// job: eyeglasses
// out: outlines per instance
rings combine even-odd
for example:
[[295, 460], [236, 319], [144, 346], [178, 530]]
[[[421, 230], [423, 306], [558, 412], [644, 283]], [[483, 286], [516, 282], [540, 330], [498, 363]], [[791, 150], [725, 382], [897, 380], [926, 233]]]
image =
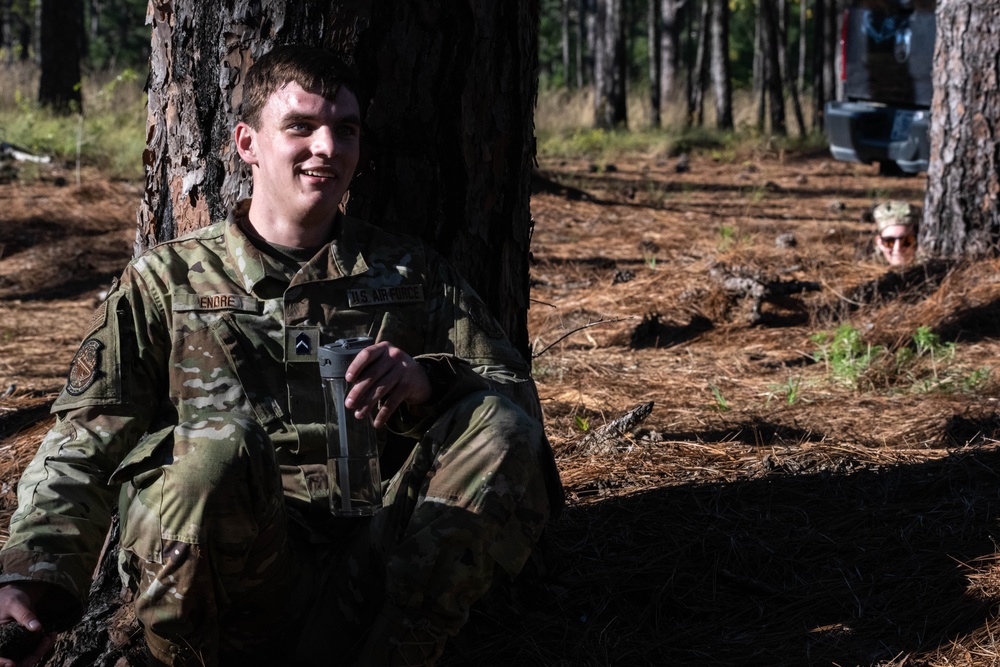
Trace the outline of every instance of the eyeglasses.
[[897, 242], [899, 242], [901, 248], [908, 248], [915, 244], [916, 240], [914, 235], [906, 235], [904, 236], [899, 236], [893, 237], [881, 236], [881, 240], [886, 246], [891, 247]]

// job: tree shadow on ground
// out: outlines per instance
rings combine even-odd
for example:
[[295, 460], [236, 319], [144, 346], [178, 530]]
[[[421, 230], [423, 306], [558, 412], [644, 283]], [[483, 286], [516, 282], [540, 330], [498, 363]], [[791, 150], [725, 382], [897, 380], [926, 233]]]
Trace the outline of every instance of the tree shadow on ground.
[[[686, 484], [572, 506], [549, 527], [542, 550], [544, 567], [531, 566], [509, 589], [501, 588], [476, 608], [468, 628], [449, 647], [443, 665], [520, 665], [870, 665], [935, 648], [982, 625], [989, 616], [989, 602], [969, 593], [971, 570], [962, 564], [994, 557], [1000, 507], [1000, 450], [969, 447], [934, 461], [845, 474], [829, 473], [789, 475], [777, 470], [761, 478], [730, 483]], [[997, 433], [995, 418], [987, 424], [955, 424], [957, 430]]]

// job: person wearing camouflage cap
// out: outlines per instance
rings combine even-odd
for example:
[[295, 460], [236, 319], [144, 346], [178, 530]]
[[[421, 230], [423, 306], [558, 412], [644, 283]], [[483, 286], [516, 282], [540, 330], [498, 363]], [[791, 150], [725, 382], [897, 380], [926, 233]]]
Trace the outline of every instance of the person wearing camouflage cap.
[[921, 211], [920, 207], [902, 201], [892, 200], [878, 205], [872, 210], [877, 231], [875, 241], [876, 246], [888, 263], [892, 266], [903, 266], [909, 264], [915, 258], [917, 246], [917, 232]]
[[[393, 234], [339, 212], [359, 157], [362, 117], [354, 75], [338, 59], [316, 48], [276, 47], [249, 70], [234, 142], [253, 174], [253, 198], [238, 205], [229, 219], [152, 248], [131, 262], [95, 315], [53, 409], [58, 419], [20, 480], [9, 539], [0, 554], [0, 623], [18, 622], [46, 638], [25, 660], [0, 659], [0, 667], [32, 664], [52, 643], [50, 618], [80, 615], [114, 509], [121, 519], [119, 568], [149, 647], [149, 665], [432, 665], [491, 583], [496, 565], [514, 576], [523, 566], [548, 519], [563, 501], [559, 476], [543, 432], [537, 392], [526, 364], [471, 288], [439, 255], [417, 239]], [[345, 407], [376, 426], [385, 475], [383, 507], [371, 518], [340, 518], [330, 514], [325, 423], [317, 350], [323, 345], [353, 335], [376, 338], [348, 367]]]

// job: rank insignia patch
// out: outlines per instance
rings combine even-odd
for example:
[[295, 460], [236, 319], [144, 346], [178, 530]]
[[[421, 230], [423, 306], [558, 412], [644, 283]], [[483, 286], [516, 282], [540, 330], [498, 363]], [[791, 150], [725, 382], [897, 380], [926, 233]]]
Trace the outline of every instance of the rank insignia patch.
[[296, 353], [299, 355], [307, 355], [311, 354], [312, 350], [311, 342], [309, 336], [303, 332], [296, 337], [295, 345]]
[[88, 340], [80, 348], [71, 362], [66, 388], [67, 392], [74, 396], [79, 396], [89, 388], [97, 378], [100, 355], [103, 345], [99, 340]]

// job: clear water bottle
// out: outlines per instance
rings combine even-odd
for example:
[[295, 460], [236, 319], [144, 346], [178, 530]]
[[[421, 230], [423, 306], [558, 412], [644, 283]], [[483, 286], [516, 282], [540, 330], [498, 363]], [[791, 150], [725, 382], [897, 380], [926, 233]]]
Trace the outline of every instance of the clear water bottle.
[[327, 471], [329, 484], [331, 512], [336, 516], [357, 517], [372, 515], [382, 507], [381, 481], [376, 434], [370, 418], [356, 419], [351, 411], [346, 410], [344, 402], [350, 387], [343, 376], [358, 352], [374, 342], [370, 337], [345, 338], [321, 347], [318, 354], [326, 409], [326, 431], [328, 454]]

